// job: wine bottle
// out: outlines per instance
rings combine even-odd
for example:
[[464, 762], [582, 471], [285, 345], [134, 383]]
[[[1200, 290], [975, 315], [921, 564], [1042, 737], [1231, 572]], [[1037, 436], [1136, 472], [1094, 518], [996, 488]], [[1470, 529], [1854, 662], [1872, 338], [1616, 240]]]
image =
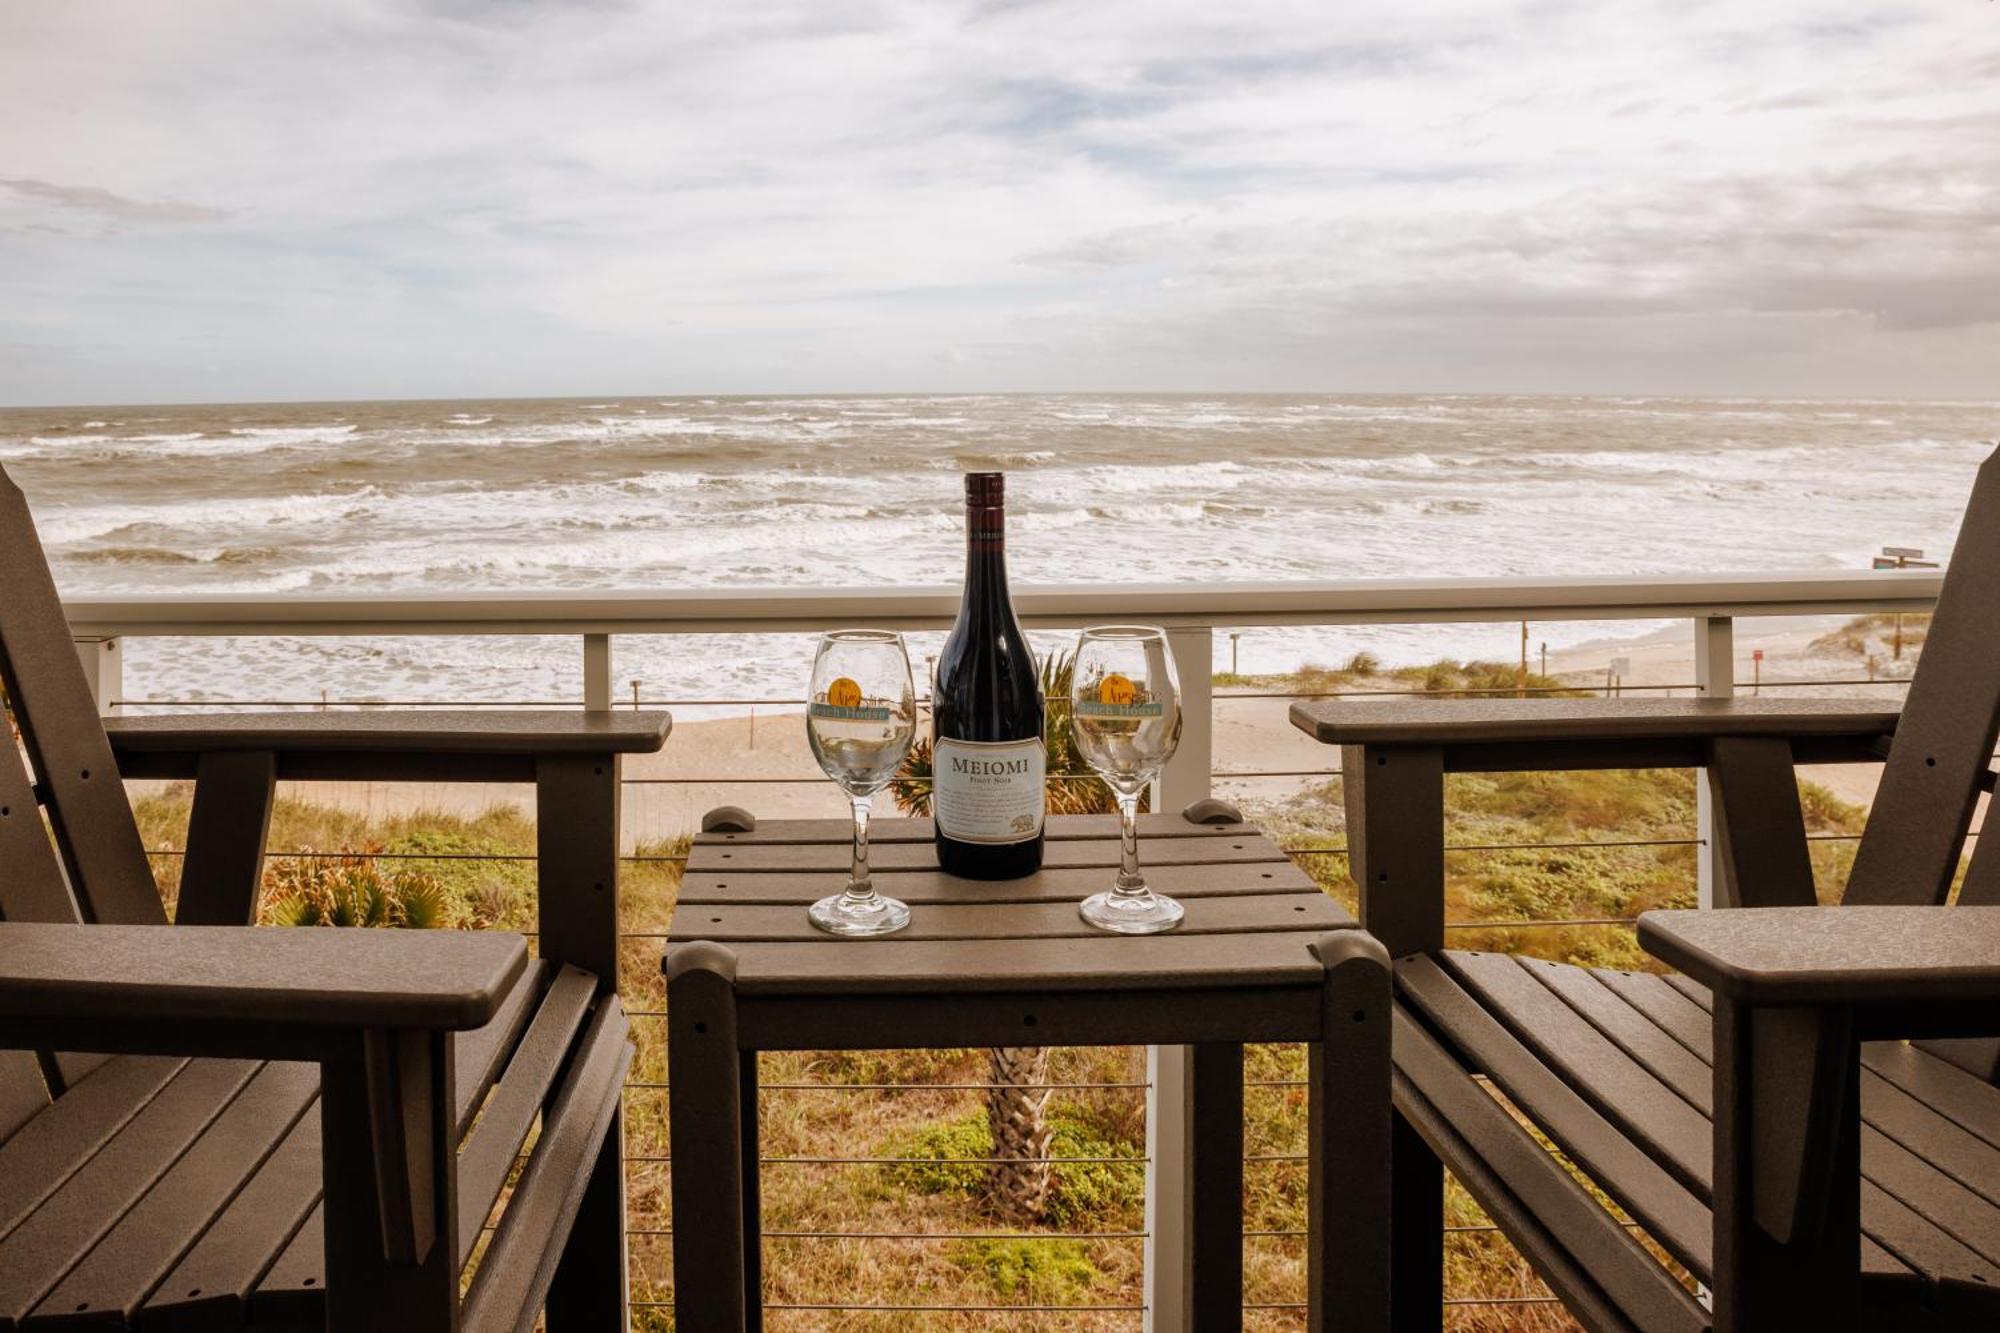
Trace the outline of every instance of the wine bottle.
[[949, 874], [983, 880], [1016, 878], [1036, 872], [1043, 860], [1045, 801], [1044, 703], [1032, 651], [1012, 608], [1005, 566], [1003, 473], [971, 473], [965, 477], [968, 551], [964, 591], [958, 617], [937, 659], [933, 696], [933, 753], [935, 836], [938, 865]]

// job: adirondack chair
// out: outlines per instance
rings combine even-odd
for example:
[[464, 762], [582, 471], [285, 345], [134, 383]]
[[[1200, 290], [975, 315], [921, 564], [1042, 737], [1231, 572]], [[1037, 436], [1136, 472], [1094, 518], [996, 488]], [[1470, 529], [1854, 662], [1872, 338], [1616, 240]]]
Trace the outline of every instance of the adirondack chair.
[[[147, 1328], [530, 1329], [545, 1307], [548, 1328], [623, 1328], [625, 1302], [620, 1092], [632, 1049], [614, 985], [617, 755], [660, 746], [664, 715], [320, 715], [132, 720], [113, 743], [98, 718], [21, 491], [0, 471], [0, 669], [34, 780], [13, 748], [0, 755], [0, 1330], [74, 1324]], [[531, 959], [522, 936], [484, 932], [250, 928], [276, 778], [416, 776], [538, 782], [543, 826], [540, 959]], [[177, 925], [168, 925], [122, 782], [126, 773], [199, 775]], [[468, 1262], [536, 1124], [540, 1130], [468, 1282]]]
[[[1394, 1325], [1435, 1329], [1441, 1320], [1442, 1164], [1454, 1173], [1583, 1325], [1593, 1330], [2000, 1329], [2000, 1100], [1995, 1058], [2000, 1025], [2000, 906], [2000, 876], [2000, 835], [1980, 839], [1957, 906], [1945, 905], [2000, 729], [2000, 454], [1982, 466], [1916, 675], [1900, 715], [1846, 700], [1474, 701], [1295, 705], [1294, 723], [1343, 750], [1349, 843], [1365, 924], [1395, 955]], [[1443, 777], [1446, 772], [1703, 766], [1728, 871], [1714, 891], [1717, 911], [1645, 914], [1640, 940], [1682, 975], [1597, 969], [1444, 947]], [[1793, 764], [1887, 759], [1841, 907], [1817, 906]], [[1552, 1142], [1624, 1215], [1606, 1209], [1534, 1135]], [[1699, 1296], [1657, 1260], [1642, 1236], [1706, 1288]]]

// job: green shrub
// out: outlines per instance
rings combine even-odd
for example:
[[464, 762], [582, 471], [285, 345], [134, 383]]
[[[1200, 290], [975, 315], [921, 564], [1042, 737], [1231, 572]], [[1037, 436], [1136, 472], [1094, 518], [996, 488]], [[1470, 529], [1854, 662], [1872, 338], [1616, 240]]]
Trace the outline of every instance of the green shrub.
[[963, 1270], [980, 1278], [996, 1295], [1038, 1305], [1060, 1305], [1074, 1302], [1087, 1293], [1100, 1274], [1088, 1259], [1082, 1242], [1054, 1238], [1029, 1240], [1015, 1239], [970, 1240], [957, 1242], [951, 1250], [951, 1260]]
[[977, 1192], [987, 1168], [986, 1160], [993, 1154], [993, 1142], [983, 1110], [955, 1120], [931, 1124], [883, 1148], [881, 1155], [911, 1160], [884, 1168], [881, 1178], [885, 1186], [927, 1195]]

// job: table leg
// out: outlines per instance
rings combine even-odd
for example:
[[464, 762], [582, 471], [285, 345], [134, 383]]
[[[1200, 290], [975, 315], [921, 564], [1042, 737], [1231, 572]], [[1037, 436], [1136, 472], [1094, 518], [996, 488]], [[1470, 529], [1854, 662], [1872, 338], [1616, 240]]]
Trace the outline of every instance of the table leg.
[[[1380, 1333], [1391, 1326], [1391, 1236], [1384, 1224], [1391, 1210], [1391, 997], [1390, 961], [1381, 944], [1361, 931], [1341, 931], [1322, 935], [1313, 947], [1324, 967], [1321, 1040], [1309, 1045], [1308, 1329], [1315, 1333]], [[1435, 1321], [1442, 1314], [1439, 1307], [1421, 1313]]]
[[1184, 1303], [1193, 1330], [1234, 1330], [1242, 1327], [1243, 1273], [1243, 1150], [1244, 1144], [1243, 1045], [1211, 1042], [1193, 1045], [1188, 1090], [1187, 1234], [1189, 1250]]
[[740, 1136], [745, 1327], [752, 1333], [759, 1333], [763, 1326], [761, 1250], [761, 1184], [758, 1052], [748, 1049], [739, 1055], [739, 1111], [742, 1129]]
[[669, 1043], [669, 1102], [676, 1326], [718, 1333], [740, 1333], [748, 1327], [743, 1115], [743, 1059], [738, 1047], [734, 990], [735, 958], [726, 948], [704, 942], [672, 948], [667, 959]]

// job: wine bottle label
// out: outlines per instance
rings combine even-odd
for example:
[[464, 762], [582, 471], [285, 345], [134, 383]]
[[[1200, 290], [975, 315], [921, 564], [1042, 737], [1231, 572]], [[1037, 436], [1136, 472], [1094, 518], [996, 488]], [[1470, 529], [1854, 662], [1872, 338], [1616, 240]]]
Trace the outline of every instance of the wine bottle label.
[[1029, 840], [1041, 833], [1045, 811], [1046, 752], [1041, 738], [1001, 742], [977, 742], [939, 737], [934, 750], [934, 813], [941, 832], [957, 841], [1007, 845]]

